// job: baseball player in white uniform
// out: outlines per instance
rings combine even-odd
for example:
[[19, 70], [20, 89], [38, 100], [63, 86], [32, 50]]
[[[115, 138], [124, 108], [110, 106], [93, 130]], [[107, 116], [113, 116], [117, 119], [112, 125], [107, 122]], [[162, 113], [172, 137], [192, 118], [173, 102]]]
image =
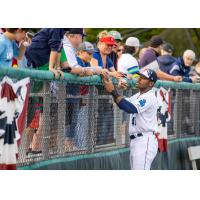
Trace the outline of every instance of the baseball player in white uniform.
[[108, 77], [104, 75], [103, 78], [105, 88], [113, 97], [115, 102], [119, 108], [130, 114], [129, 130], [130, 140], [130, 161], [131, 169], [136, 170], [150, 170], [152, 162], [157, 154], [158, 147], [158, 143], [155, 134], [157, 130], [157, 110], [158, 108], [157, 99], [153, 90], [154, 85], [157, 80], [157, 76], [155, 72], [151, 69], [147, 69], [142, 72], [138, 72], [139, 77], [136, 85], [139, 90], [138, 93], [129, 98], [124, 97], [119, 95], [117, 91], [116, 91], [112, 82]]

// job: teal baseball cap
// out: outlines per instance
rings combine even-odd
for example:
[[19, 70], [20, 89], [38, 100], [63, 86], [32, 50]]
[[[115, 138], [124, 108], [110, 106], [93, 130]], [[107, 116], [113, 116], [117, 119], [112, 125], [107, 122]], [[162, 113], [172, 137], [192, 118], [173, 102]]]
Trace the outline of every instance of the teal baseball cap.
[[121, 35], [118, 31], [112, 30], [113, 31], [109, 31], [108, 34], [112, 36], [115, 40], [121, 40], [122, 42], [123, 39]]

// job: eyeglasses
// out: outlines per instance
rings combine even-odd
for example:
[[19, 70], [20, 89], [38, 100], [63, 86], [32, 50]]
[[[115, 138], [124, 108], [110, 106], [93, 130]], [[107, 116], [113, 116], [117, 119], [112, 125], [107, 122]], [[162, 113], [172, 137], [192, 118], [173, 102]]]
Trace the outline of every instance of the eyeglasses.
[[117, 52], [122, 52], [124, 50], [122, 49], [117, 49]]

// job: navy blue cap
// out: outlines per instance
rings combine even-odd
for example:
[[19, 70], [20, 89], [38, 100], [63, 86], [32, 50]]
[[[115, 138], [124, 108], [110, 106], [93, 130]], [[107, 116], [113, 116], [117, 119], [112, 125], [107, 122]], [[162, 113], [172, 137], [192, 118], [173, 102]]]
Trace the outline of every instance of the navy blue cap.
[[164, 43], [163, 39], [159, 36], [156, 35], [152, 37], [150, 41], [150, 46], [154, 48], [156, 48], [163, 44]]
[[151, 82], [152, 80], [155, 84], [158, 78], [157, 79], [157, 75], [156, 72], [150, 69], [147, 69], [141, 72], [138, 72], [137, 74], [150, 80]]
[[73, 34], [81, 34], [82, 36], [86, 36], [84, 32], [84, 29], [82, 28], [70, 28], [70, 31], [69, 29], [68, 33]]
[[163, 50], [169, 53], [173, 53], [174, 48], [173, 47], [170, 43], [164, 43], [162, 47]]

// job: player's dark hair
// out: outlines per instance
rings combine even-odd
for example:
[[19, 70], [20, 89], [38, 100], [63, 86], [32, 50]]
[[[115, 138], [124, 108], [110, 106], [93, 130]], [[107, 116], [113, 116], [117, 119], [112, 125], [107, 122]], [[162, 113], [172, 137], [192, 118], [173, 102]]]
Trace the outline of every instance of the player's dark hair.
[[25, 32], [29, 31], [29, 28], [7, 28], [6, 30], [11, 33], [15, 33], [18, 29], [21, 29], [21, 31], [25, 31]]
[[131, 54], [131, 55], [136, 53], [136, 48], [131, 46], [126, 46], [125, 44], [124, 49], [124, 53], [126, 53]]

